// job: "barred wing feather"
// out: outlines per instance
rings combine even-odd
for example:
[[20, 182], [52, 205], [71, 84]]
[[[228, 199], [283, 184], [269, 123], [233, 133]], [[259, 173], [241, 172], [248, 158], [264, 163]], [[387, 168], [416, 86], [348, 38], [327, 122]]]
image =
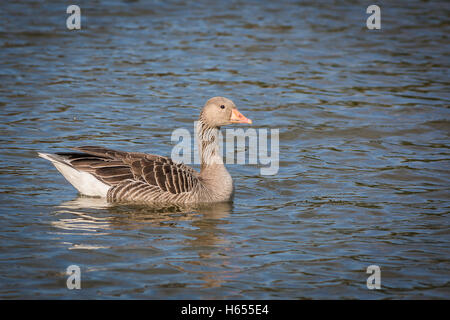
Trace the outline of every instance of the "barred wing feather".
[[118, 151], [101, 147], [86, 146], [84, 147], [78, 147], [73, 149], [82, 153], [58, 153], [58, 155], [64, 157], [71, 166], [78, 170], [88, 172], [104, 183], [110, 185], [111, 187], [107, 195], [108, 201], [134, 201], [138, 200], [155, 201], [182, 200], [189, 196], [195, 191], [199, 184], [199, 173], [192, 168], [181, 163], [175, 163], [170, 158], [149, 154]]

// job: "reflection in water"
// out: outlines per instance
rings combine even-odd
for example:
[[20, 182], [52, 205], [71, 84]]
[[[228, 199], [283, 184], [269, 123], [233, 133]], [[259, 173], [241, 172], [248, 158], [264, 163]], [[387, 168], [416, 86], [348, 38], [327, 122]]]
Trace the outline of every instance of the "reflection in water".
[[60, 208], [67, 209], [88, 209], [86, 208], [103, 209], [108, 207], [112, 205], [111, 204], [107, 202], [105, 198], [89, 197], [79, 195], [76, 199], [64, 202], [59, 205]]
[[[53, 226], [68, 230], [83, 230], [86, 228], [85, 224], [94, 223], [89, 229], [109, 229], [108, 225], [98, 225], [98, 221], [108, 222], [112, 224], [119, 225], [128, 221], [159, 224], [181, 221], [195, 221], [201, 214], [204, 218], [215, 219], [221, 219], [227, 217], [230, 213], [232, 208], [232, 204], [227, 202], [211, 204], [187, 205], [152, 205], [152, 206], [136, 204], [114, 204], [108, 203], [104, 198], [97, 198], [80, 196], [73, 200], [61, 203], [57, 208], [56, 214], [72, 214], [76, 217], [68, 218], [64, 217], [55, 222]], [[107, 211], [112, 216], [104, 217], [95, 216], [95, 213]]]
[[[66, 213], [71, 213], [79, 217], [85, 218], [87, 221], [96, 221], [109, 219], [119, 224], [127, 220], [138, 222], [144, 222], [157, 223], [181, 221], [193, 221], [201, 214], [204, 218], [215, 219], [221, 219], [227, 217], [230, 213], [232, 209], [232, 203], [228, 202], [209, 204], [185, 205], [162, 205], [152, 204], [151, 206], [143, 204], [116, 204], [108, 203], [105, 199], [90, 197], [80, 196], [73, 200], [61, 203], [58, 207], [57, 214]], [[100, 218], [92, 215], [99, 211], [104, 212], [106, 211], [112, 215], [106, 218]], [[72, 227], [66, 226], [63, 221], [62, 224], [57, 224], [58, 227], [73, 229]], [[69, 219], [65, 222], [74, 223]]]
[[[150, 244], [158, 249], [169, 250], [168, 248], [158, 248], [159, 238], [161, 231], [168, 227], [180, 231], [174, 239], [177, 249], [172, 258], [166, 260], [165, 264], [183, 274], [190, 273], [203, 282], [202, 287], [219, 287], [225, 278], [229, 278], [229, 271], [223, 271], [224, 266], [228, 270], [225, 252], [230, 251], [229, 246], [230, 242], [222, 236], [227, 233], [219, 227], [228, 222], [224, 219], [228, 217], [232, 210], [232, 203], [227, 202], [211, 204], [191, 205], [152, 206], [131, 204], [110, 204], [105, 199], [80, 196], [73, 200], [61, 203], [54, 213], [57, 218], [51, 225], [59, 230], [55, 234], [69, 236], [82, 236], [79, 244], [62, 236], [63, 244], [69, 245], [68, 250], [77, 250], [118, 249], [111, 246], [111, 238], [112, 231], [134, 233], [138, 231], [142, 236], [140, 240]], [[166, 247], [168, 238], [161, 244]], [[166, 237], [173, 237], [172, 233]]]
[[90, 234], [94, 231], [97, 235], [102, 234], [107, 234], [104, 231], [109, 229], [109, 217], [97, 216], [91, 212], [82, 209], [98, 209], [96, 210], [107, 208], [109, 205], [104, 199], [79, 196], [76, 200], [64, 202], [56, 208], [58, 209], [55, 213], [58, 218], [58, 220], [52, 222], [53, 226], [60, 229], [86, 235]]

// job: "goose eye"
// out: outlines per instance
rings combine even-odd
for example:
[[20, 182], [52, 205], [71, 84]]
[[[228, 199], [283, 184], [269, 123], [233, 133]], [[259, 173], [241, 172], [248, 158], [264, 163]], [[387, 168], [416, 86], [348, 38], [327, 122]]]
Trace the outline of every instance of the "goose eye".
[[223, 105], [220, 106], [221, 109], [225, 109], [225, 106]]

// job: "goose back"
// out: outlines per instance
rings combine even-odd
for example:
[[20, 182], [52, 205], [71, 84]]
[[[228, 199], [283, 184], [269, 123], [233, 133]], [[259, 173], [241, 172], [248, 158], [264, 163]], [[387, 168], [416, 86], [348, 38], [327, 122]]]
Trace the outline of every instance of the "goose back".
[[82, 152], [56, 153], [75, 169], [89, 173], [99, 180], [111, 187], [107, 194], [107, 199], [112, 202], [123, 201], [181, 202], [197, 202], [201, 184], [197, 171], [192, 168], [181, 163], [177, 163], [166, 157], [142, 153], [125, 152], [94, 146], [85, 146], [71, 149]]

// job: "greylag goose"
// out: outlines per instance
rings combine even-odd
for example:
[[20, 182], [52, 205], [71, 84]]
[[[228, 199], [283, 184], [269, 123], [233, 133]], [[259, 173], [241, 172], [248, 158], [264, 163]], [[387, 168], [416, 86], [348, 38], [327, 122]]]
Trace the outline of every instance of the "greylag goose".
[[233, 193], [233, 187], [232, 178], [224, 166], [222, 157], [219, 153], [219, 130], [221, 126], [236, 123], [243, 123], [252, 124], [251, 120], [242, 115], [231, 100], [223, 97], [215, 97], [208, 100], [200, 113], [197, 130], [201, 163], [200, 172], [182, 163], [178, 163], [167, 157], [143, 153], [119, 151], [95, 146], [87, 146], [70, 148], [78, 152], [64, 152], [52, 154], [44, 153], [38, 153], [40, 157], [51, 161], [66, 179], [83, 195], [102, 197], [106, 198], [108, 202], [144, 202], [181, 204], [230, 201]]

